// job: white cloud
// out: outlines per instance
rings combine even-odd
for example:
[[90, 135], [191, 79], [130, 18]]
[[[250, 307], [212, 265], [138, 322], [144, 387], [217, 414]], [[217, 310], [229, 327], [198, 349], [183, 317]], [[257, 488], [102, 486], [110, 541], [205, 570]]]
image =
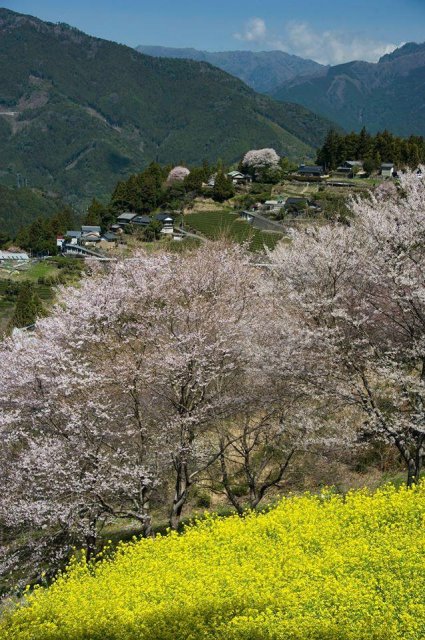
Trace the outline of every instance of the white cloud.
[[234, 34], [235, 39], [251, 42], [261, 42], [267, 38], [267, 29], [266, 24], [264, 20], [260, 18], [252, 18], [245, 24], [243, 32]]
[[353, 60], [377, 61], [383, 55], [392, 51], [399, 45], [392, 43], [379, 41], [347, 32], [334, 31], [330, 30], [320, 32], [313, 30], [309, 24], [304, 22], [290, 22], [285, 27], [286, 37], [290, 50], [298, 55], [311, 58], [325, 64], [338, 64]]
[[392, 51], [401, 44], [380, 41], [354, 33], [331, 30], [319, 31], [314, 30], [307, 22], [297, 22], [293, 21], [286, 23], [279, 34], [270, 30], [262, 18], [254, 18], [247, 22], [242, 33], [234, 34], [237, 39], [256, 44], [258, 46], [283, 50], [307, 58], [311, 58], [323, 64], [339, 64], [354, 60], [376, 61], [383, 55]]

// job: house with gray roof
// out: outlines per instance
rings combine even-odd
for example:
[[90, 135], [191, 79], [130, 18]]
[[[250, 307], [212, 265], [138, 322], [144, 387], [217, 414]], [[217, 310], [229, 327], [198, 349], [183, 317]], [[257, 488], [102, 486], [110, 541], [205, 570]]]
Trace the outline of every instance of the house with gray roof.
[[101, 234], [101, 227], [99, 226], [82, 225], [81, 230], [82, 234], [95, 233]]
[[137, 217], [138, 214], [134, 212], [125, 212], [120, 214], [117, 218], [117, 224], [121, 227], [125, 226], [131, 223], [135, 217]]
[[382, 163], [381, 166], [381, 173], [382, 177], [387, 178], [391, 178], [393, 177], [395, 172], [394, 163]]
[[325, 171], [323, 166], [315, 165], [300, 165], [297, 172], [301, 176], [306, 177], [310, 177], [319, 178], [325, 175]]

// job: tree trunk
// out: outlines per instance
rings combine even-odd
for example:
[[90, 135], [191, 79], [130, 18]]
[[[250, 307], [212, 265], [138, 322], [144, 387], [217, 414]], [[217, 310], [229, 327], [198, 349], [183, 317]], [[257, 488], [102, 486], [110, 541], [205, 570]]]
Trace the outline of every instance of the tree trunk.
[[408, 462], [408, 467], [407, 486], [410, 487], [419, 483], [420, 479], [420, 474], [422, 465], [422, 461], [421, 456], [417, 455], [416, 458], [410, 458]]
[[87, 562], [91, 561], [95, 557], [97, 549], [97, 520], [93, 520], [89, 525], [89, 530], [85, 536], [86, 548], [86, 556]]
[[170, 528], [177, 531], [180, 525], [183, 508], [187, 500], [189, 491], [191, 484], [189, 481], [187, 467], [185, 463], [180, 463], [177, 467], [177, 474], [175, 486], [175, 492], [170, 515]]
[[152, 520], [151, 516], [147, 515], [146, 515], [143, 520], [142, 527], [142, 537], [145, 538], [153, 537]]

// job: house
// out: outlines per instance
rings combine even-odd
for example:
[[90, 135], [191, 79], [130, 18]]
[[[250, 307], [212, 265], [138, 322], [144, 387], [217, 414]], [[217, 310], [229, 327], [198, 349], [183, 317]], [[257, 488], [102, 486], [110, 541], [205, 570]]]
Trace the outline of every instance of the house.
[[382, 177], [387, 178], [391, 178], [393, 177], [395, 172], [393, 163], [382, 163], [381, 166], [381, 173]]
[[81, 228], [81, 236], [78, 244], [85, 245], [94, 245], [99, 242], [100, 242], [101, 238], [101, 227], [97, 226], [83, 225]]
[[235, 170], [228, 173], [227, 172], [227, 177], [231, 179], [234, 185], [250, 183], [252, 182], [252, 177], [249, 175], [247, 175]]
[[148, 215], [136, 215], [136, 216], [132, 218], [131, 223], [132, 225], [143, 226], [147, 226], [149, 225], [151, 221], [151, 217]]
[[100, 242], [101, 241], [101, 237], [100, 233], [94, 232], [89, 232], [81, 235], [80, 241], [79, 244], [84, 245], [94, 245]]
[[172, 217], [171, 216], [167, 216], [162, 222], [163, 226], [161, 230], [161, 233], [165, 235], [171, 235], [173, 234], [173, 230], [174, 222]]
[[359, 173], [363, 173], [363, 162], [358, 160], [347, 160], [340, 166], [336, 169], [336, 173], [349, 177], [353, 177]]
[[11, 261], [16, 262], [26, 262], [30, 260], [29, 256], [26, 252], [14, 251], [0, 251], [0, 263], [5, 262]]
[[284, 200], [282, 199], [279, 199], [275, 200], [269, 200], [264, 203], [263, 207], [266, 211], [273, 212], [278, 212], [284, 205]]
[[66, 242], [69, 244], [75, 245], [80, 244], [81, 237], [82, 235], [81, 231], [71, 230], [70, 230], [66, 232], [65, 237]]
[[118, 235], [112, 232], [108, 231], [101, 237], [101, 241], [104, 242], [110, 243], [117, 242], [118, 240]]
[[101, 227], [99, 226], [82, 225], [81, 230], [82, 235], [93, 233], [101, 234]]
[[289, 211], [296, 214], [300, 213], [308, 208], [309, 204], [308, 199], [301, 197], [288, 197], [285, 202], [285, 207], [284, 205], [285, 210]]
[[125, 212], [120, 214], [117, 218], [117, 224], [121, 227], [123, 227], [133, 221], [133, 220], [138, 214], [134, 212]]
[[325, 175], [325, 171], [323, 166], [313, 165], [301, 165], [298, 169], [298, 175], [305, 177], [311, 177], [320, 178]]
[[164, 224], [167, 219], [168, 221], [171, 217], [171, 220], [173, 220], [171, 214], [168, 212], [162, 212], [164, 213], [159, 213], [155, 215], [155, 220], [156, 220]]
[[163, 224], [165, 223], [165, 221], [170, 219], [173, 221], [171, 214], [167, 212], [158, 213], [153, 216], [147, 215], [135, 215], [131, 221], [131, 225], [136, 225], [144, 227], [148, 226], [153, 220], [155, 220]]

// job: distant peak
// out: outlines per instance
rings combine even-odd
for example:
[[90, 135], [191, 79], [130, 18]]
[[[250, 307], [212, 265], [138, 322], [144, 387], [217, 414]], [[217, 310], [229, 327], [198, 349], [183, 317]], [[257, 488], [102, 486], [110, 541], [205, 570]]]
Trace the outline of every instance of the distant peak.
[[425, 51], [425, 43], [420, 44], [413, 42], [409, 42], [397, 48], [392, 52], [383, 56], [379, 59], [378, 63], [382, 63], [389, 62], [398, 58], [405, 56], [414, 54], [418, 52]]

